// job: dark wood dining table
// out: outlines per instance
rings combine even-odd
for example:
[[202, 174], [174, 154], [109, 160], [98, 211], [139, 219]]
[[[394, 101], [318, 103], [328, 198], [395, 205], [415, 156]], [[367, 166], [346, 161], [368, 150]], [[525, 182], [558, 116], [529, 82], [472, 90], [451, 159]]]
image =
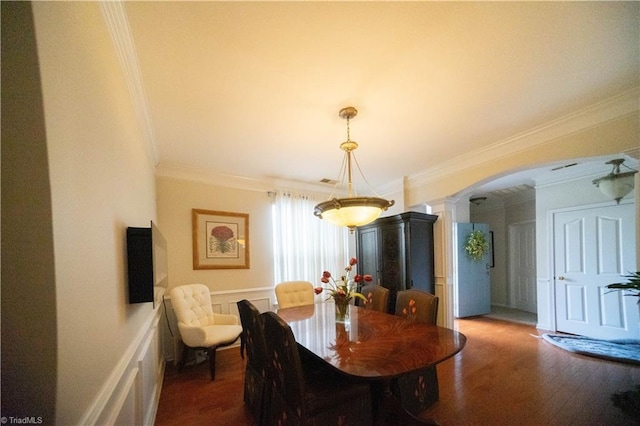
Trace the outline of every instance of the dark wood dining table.
[[413, 321], [402, 317], [350, 305], [350, 320], [344, 323], [336, 322], [335, 315], [335, 305], [330, 302], [311, 305], [280, 309], [276, 312], [291, 328], [298, 344], [344, 374], [369, 380], [381, 381], [399, 377], [405, 374], [435, 365], [455, 355], [465, 346], [466, 338], [462, 333], [443, 327]]

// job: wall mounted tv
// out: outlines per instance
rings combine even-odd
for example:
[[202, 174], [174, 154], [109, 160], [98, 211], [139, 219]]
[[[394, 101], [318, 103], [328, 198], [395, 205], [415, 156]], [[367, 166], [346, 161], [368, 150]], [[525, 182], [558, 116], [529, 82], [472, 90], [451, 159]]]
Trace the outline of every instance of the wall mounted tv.
[[127, 246], [129, 303], [138, 303], [155, 302], [154, 296], [156, 287], [162, 287], [166, 289], [168, 284], [167, 265], [167, 245], [166, 240], [152, 220], [149, 228], [135, 227], [127, 227]]

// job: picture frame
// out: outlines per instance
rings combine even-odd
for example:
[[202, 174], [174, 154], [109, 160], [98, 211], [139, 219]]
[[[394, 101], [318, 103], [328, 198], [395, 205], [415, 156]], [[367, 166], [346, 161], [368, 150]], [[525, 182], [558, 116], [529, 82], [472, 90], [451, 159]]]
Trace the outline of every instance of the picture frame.
[[198, 209], [192, 209], [193, 270], [206, 269], [250, 269], [249, 231], [249, 215], [244, 213], [238, 213]]
[[494, 233], [493, 231], [489, 231], [490, 239], [490, 261], [489, 265], [491, 269], [495, 267], [495, 262], [494, 243]]

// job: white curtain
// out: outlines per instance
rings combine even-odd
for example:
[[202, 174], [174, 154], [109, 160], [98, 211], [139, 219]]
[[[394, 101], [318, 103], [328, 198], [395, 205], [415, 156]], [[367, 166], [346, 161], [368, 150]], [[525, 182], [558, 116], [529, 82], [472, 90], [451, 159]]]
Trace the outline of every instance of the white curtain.
[[348, 262], [348, 229], [344, 227], [338, 227], [316, 217], [313, 213], [314, 207], [319, 201], [305, 195], [277, 192], [275, 196], [275, 201], [273, 205], [273, 227], [275, 283], [294, 280], [304, 280], [312, 282], [316, 286], [320, 285], [320, 279], [324, 270], [329, 271], [335, 276], [343, 275], [344, 269]]

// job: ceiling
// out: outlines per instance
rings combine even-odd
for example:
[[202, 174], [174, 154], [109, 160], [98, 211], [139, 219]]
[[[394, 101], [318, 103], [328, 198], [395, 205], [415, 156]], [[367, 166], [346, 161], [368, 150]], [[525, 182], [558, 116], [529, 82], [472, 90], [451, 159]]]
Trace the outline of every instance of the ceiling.
[[[346, 139], [346, 122], [337, 115], [341, 107], [354, 106], [360, 112], [351, 122], [351, 138], [361, 145], [355, 153], [368, 182], [374, 189], [421, 173], [433, 167], [487, 147], [640, 86], [640, 5], [632, 2], [209, 2], [124, 2], [134, 54], [126, 62], [141, 86], [137, 95], [159, 166], [258, 179], [274, 179], [305, 183], [337, 178], [342, 160], [339, 144]], [[507, 185], [518, 185], [531, 176], [521, 176]]]

